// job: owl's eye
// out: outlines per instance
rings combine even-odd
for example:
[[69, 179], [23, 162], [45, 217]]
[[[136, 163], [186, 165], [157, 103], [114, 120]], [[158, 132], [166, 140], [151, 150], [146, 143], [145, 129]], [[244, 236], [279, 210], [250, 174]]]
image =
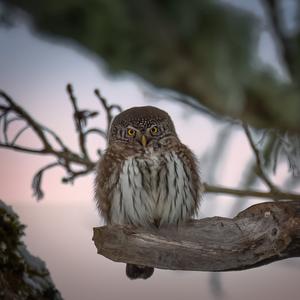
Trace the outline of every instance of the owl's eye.
[[151, 128], [150, 131], [152, 135], [156, 135], [158, 132], [158, 128], [159, 127], [155, 126]]
[[135, 130], [131, 129], [133, 128], [128, 128], [127, 131], [128, 136], [133, 137], [135, 134]]

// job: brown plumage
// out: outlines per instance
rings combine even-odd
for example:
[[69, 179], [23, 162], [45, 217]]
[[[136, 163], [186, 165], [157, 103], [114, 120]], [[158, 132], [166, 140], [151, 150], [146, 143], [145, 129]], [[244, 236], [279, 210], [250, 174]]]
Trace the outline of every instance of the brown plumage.
[[[201, 183], [198, 173], [196, 160], [192, 152], [184, 145], [180, 141], [177, 135], [172, 120], [166, 112], [154, 107], [147, 106], [145, 107], [134, 107], [123, 112], [116, 116], [111, 125], [108, 140], [108, 146], [104, 155], [99, 161], [95, 183], [95, 196], [100, 213], [108, 224], [131, 224], [137, 226], [154, 226], [158, 227], [164, 224], [178, 224], [189, 219], [196, 213], [200, 199], [200, 189]], [[138, 278], [149, 278], [153, 272], [153, 268], [128, 264], [126, 270], [128, 276], [133, 279]]]

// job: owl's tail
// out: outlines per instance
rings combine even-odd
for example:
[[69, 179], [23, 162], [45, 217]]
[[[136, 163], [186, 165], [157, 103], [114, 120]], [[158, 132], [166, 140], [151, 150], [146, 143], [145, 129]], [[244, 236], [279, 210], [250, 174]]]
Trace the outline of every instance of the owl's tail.
[[131, 279], [147, 279], [151, 277], [154, 271], [154, 268], [145, 266], [130, 264], [126, 264], [126, 275]]

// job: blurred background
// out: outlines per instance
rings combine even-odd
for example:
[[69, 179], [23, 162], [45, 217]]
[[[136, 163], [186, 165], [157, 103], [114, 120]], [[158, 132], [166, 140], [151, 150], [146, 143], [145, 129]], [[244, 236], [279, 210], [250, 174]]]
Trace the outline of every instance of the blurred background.
[[[98, 88], [109, 104], [119, 105], [124, 109], [134, 106], [153, 105], [167, 111], [173, 119], [180, 139], [194, 151], [199, 160], [203, 180], [211, 185], [228, 187], [236, 189], [268, 191], [269, 187], [256, 173], [256, 160], [240, 121], [249, 122], [254, 141], [261, 154], [264, 170], [273, 184], [284, 191], [300, 193], [300, 90], [300, 42], [299, 1], [237, 1], [232, 0], [206, 1], [102, 0], [74, 1], [12, 1], [0, 1], [0, 87], [38, 122], [55, 131], [71, 150], [79, 154], [78, 138], [73, 118], [73, 108], [66, 89], [67, 84], [72, 83], [79, 108], [101, 112], [97, 117], [89, 119], [88, 125], [106, 130], [107, 123], [104, 110], [93, 91]], [[129, 281], [124, 274], [125, 265], [113, 262], [97, 254], [92, 239], [92, 228], [102, 224], [93, 200], [93, 171], [64, 185], [61, 179], [66, 176], [66, 169], [58, 167], [47, 170], [40, 179], [44, 197], [38, 200], [32, 188], [32, 180], [38, 170], [56, 160], [50, 155], [26, 153], [1, 146], [0, 151], [0, 199], [13, 207], [20, 217], [20, 221], [27, 226], [24, 241], [31, 253], [45, 261], [57, 288], [65, 299], [154, 299], [189, 299], [197, 297], [204, 299], [297, 299], [300, 270], [300, 262], [297, 257], [251, 270], [221, 273], [168, 271], [156, 270], [153, 277], [146, 281]], [[248, 197], [242, 198], [231, 195], [206, 193], [202, 201], [199, 217], [219, 216], [232, 217], [238, 212], [254, 203], [271, 200]], [[98, 159], [97, 149], [105, 150], [105, 139], [94, 134], [86, 142], [92, 162]], [[18, 144], [40, 149], [40, 142], [33, 130], [26, 130], [18, 140]], [[11, 125], [10, 138], [18, 131], [20, 125]], [[4, 139], [2, 131], [0, 141]]]

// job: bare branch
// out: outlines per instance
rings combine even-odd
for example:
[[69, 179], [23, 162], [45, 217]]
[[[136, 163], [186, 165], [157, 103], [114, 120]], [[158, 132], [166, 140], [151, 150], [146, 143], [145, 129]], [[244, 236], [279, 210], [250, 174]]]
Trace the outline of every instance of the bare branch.
[[230, 123], [234, 123], [238, 122], [236, 121], [232, 118], [217, 114], [213, 111], [212, 111], [193, 98], [184, 94], [180, 94], [180, 93], [169, 90], [165, 90], [161, 89], [157, 92], [152, 89], [151, 90], [147, 90], [144, 94], [145, 96], [150, 98], [151, 99], [158, 99], [163, 100], [168, 99], [172, 99], [187, 106], [200, 113], [205, 114], [209, 116], [218, 121], [225, 121]]
[[176, 270], [219, 271], [242, 270], [252, 268], [291, 257], [300, 256], [300, 201], [288, 201], [286, 202], [276, 202], [262, 203], [252, 206], [239, 214], [233, 219], [217, 217], [194, 220], [186, 224], [178, 225], [170, 225], [159, 229], [145, 228], [136, 228], [126, 225], [116, 225], [94, 228], [94, 234], [93, 239], [98, 251], [98, 253], [114, 261], [154, 267], [162, 269]]
[[[3, 120], [2, 129], [4, 138], [4, 142], [0, 140], [0, 147], [33, 154], [48, 154], [52, 155], [56, 158], [56, 162], [46, 166], [39, 171], [37, 173], [34, 177], [32, 186], [34, 191], [34, 195], [40, 200], [43, 196], [43, 192], [41, 188], [41, 181], [43, 173], [47, 170], [58, 165], [66, 169], [68, 176], [63, 178], [63, 182], [72, 182], [81, 175], [87, 174], [93, 170], [95, 163], [88, 158], [85, 146], [85, 137], [88, 133], [95, 132], [99, 134], [104, 133], [104, 131], [95, 128], [85, 133], [81, 130], [83, 128], [80, 124], [80, 141], [84, 147], [81, 147], [81, 153], [77, 154], [69, 149], [58, 135], [52, 130], [34, 120], [24, 109], [17, 105], [13, 99], [4, 92], [0, 90], [0, 97], [2, 97], [7, 105], [0, 105], [1, 120]], [[44, 147], [37, 149], [15, 144], [17, 140], [27, 129], [31, 129], [37, 136]], [[9, 124], [19, 120], [23, 121], [28, 124], [18, 132], [10, 143], [8, 136]], [[79, 125], [84, 118], [85, 122], [89, 118], [97, 115], [97, 112], [83, 111], [78, 111], [76, 106], [76, 111], [80, 114], [76, 117]], [[48, 139], [47, 133], [54, 138], [60, 148], [57, 150], [53, 147]], [[82, 167], [82, 171], [74, 171], [72, 164], [78, 165]], [[75, 99], [70, 86], [68, 90], [69, 90], [73, 100]], [[14, 115], [13, 117], [9, 119], [9, 115]]]
[[105, 139], [107, 139], [107, 135], [106, 134], [103, 130], [96, 128], [92, 128], [84, 132], [85, 137], [86, 136], [91, 133], [95, 133], [98, 134]]
[[286, 132], [279, 136], [281, 144], [281, 148], [282, 152], [285, 156], [288, 161], [289, 165], [289, 168], [292, 172], [293, 176], [298, 177], [300, 176], [300, 136], [298, 135], [294, 135], [288, 132]]
[[12, 145], [14, 145], [17, 140], [23, 133], [24, 132], [31, 127], [28, 126], [26, 126], [22, 128], [15, 136], [11, 142]]
[[247, 124], [245, 123], [244, 122], [243, 127], [251, 147], [255, 155], [256, 161], [256, 165], [257, 167], [256, 172], [257, 170], [257, 175], [261, 178], [270, 189], [272, 192], [277, 193], [278, 189], [271, 181], [266, 174], [263, 168], [263, 164], [262, 162], [261, 155], [254, 142]]
[[8, 109], [7, 111], [4, 115], [3, 117], [4, 121], [3, 130], [4, 139], [5, 143], [8, 143], [8, 134], [7, 136], [8, 126], [7, 114], [9, 111]]
[[79, 111], [77, 104], [77, 102], [73, 92], [73, 88], [71, 84], [68, 84], [67, 87], [67, 91], [69, 95], [69, 97], [73, 106], [74, 113], [73, 115], [76, 127], [76, 131], [78, 132], [80, 148], [85, 157], [88, 157], [88, 155], [85, 143], [85, 137], [83, 131], [83, 127], [86, 126], [86, 120], [83, 116], [81, 111]]
[[37, 199], [38, 200], [42, 199], [44, 195], [44, 193], [41, 188], [41, 184], [43, 173], [47, 170], [56, 166], [60, 164], [56, 162], [54, 163], [52, 163], [46, 166], [41, 169], [34, 175], [32, 183], [32, 188], [34, 192], [34, 195]]
[[94, 169], [92, 168], [87, 169], [82, 171], [74, 171], [70, 172], [70, 176], [63, 177], [62, 180], [63, 183], [73, 183], [74, 181], [77, 177], [85, 175], [89, 173]]
[[268, 199], [279, 200], [300, 200], [300, 194], [291, 193], [280, 191], [276, 191], [264, 192], [255, 190], [245, 189], [238, 189], [223, 187], [222, 186], [210, 185], [204, 182], [203, 186], [206, 193], [221, 194], [236, 196], [241, 197], [251, 197]]
[[13, 118], [7, 121], [7, 126], [11, 123], [18, 121], [22, 121], [23, 120], [19, 117], [14, 117], [16, 118]]
[[40, 124], [36, 121], [22, 108], [13, 101], [11, 97], [7, 95], [4, 91], [0, 90], [0, 97], [2, 97], [9, 105], [9, 111], [13, 111], [15, 113], [30, 125], [31, 127], [40, 139], [43, 145], [45, 150], [49, 150], [52, 148], [51, 147], [41, 128]]
[[280, 139], [276, 139], [274, 143], [272, 151], [273, 155], [272, 155], [274, 158], [272, 172], [273, 170], [273, 174], [275, 174], [277, 169], [278, 160], [281, 146], [281, 144], [279, 140]]
[[27, 153], [38, 154], [46, 154], [46, 151], [43, 149], [36, 149], [25, 147], [14, 145], [2, 143], [0, 141], [0, 148], [5, 148], [14, 150]]
[[52, 130], [46, 127], [41, 125], [42, 130], [49, 133], [56, 141], [61, 147], [62, 149], [66, 151], [70, 151], [67, 146], [63, 143], [60, 137]]
[[97, 97], [102, 105], [105, 111], [107, 120], [107, 125], [106, 134], [108, 134], [109, 128], [110, 125], [113, 118], [113, 116], [112, 112], [114, 109], [120, 112], [122, 111], [122, 108], [118, 105], [109, 105], [107, 104], [107, 100], [103, 97], [98, 89], [95, 89], [94, 92]]

